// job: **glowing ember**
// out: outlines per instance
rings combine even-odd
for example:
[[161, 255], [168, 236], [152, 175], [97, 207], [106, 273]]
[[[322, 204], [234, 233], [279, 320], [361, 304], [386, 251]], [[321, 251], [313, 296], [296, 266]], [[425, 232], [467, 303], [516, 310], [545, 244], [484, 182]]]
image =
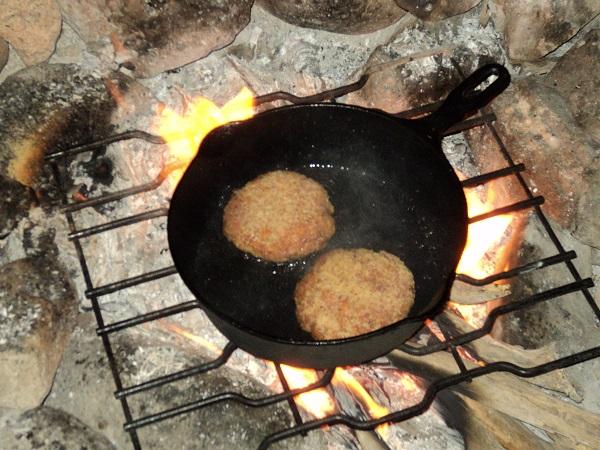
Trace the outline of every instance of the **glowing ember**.
[[[491, 250], [499, 246], [506, 231], [514, 219], [512, 215], [505, 214], [480, 221], [469, 225], [467, 242], [457, 269], [458, 273], [466, 274], [474, 278], [483, 278], [503, 268], [501, 266], [504, 262], [504, 256], [497, 253], [491, 262], [485, 255]], [[484, 201], [480, 197], [476, 189], [465, 191], [470, 218], [479, 215], [494, 208], [495, 192], [491, 189], [486, 192]]]
[[[200, 143], [211, 130], [229, 122], [248, 119], [253, 116], [254, 99], [250, 90], [243, 88], [236, 96], [220, 108], [211, 101], [201, 97], [192, 99], [188, 102], [186, 110], [182, 115], [167, 107], [160, 111], [155, 127], [155, 132], [165, 139], [169, 146], [171, 159], [184, 163], [186, 167], [196, 155]], [[179, 169], [170, 176], [174, 184], [180, 179], [185, 169]]]
[[461, 304], [453, 302], [450, 302], [449, 307], [454, 310], [458, 312], [463, 319], [474, 328], [480, 328], [484, 324], [488, 314], [487, 308], [487, 304], [477, 304], [473, 305]]
[[445, 337], [439, 327], [438, 324], [430, 319], [426, 319], [424, 323], [428, 328], [431, 332], [438, 340], [442, 342], [446, 340]]
[[[298, 395], [295, 398], [296, 402], [305, 410], [312, 414], [315, 418], [323, 418], [335, 412], [335, 405], [332, 398], [325, 389], [321, 388]], [[296, 368], [282, 364], [281, 367], [287, 382], [291, 389], [299, 389], [315, 383], [319, 380], [317, 373], [313, 370]]]

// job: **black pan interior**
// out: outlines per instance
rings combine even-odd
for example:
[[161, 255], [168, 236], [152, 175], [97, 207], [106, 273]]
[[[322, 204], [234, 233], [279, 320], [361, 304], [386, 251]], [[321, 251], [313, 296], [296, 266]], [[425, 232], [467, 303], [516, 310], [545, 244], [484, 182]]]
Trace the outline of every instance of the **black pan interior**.
[[301, 329], [296, 321], [293, 294], [296, 284], [318, 254], [290, 264], [277, 264], [263, 261], [239, 251], [222, 234], [222, 212], [233, 191], [265, 172], [280, 169], [297, 171], [321, 183], [327, 190], [335, 209], [336, 233], [322, 252], [336, 248], [367, 248], [387, 251], [400, 257], [414, 273], [416, 288], [416, 299], [410, 317], [422, 315], [437, 305], [440, 289], [444, 288], [457, 263], [465, 243], [467, 227], [467, 212], [462, 188], [435, 139], [429, 137], [410, 121], [401, 121], [380, 112], [342, 105], [320, 104], [280, 108], [260, 114], [247, 121], [224, 126], [213, 131], [202, 144], [199, 153], [187, 170], [172, 198], [168, 224], [169, 244], [176, 266], [184, 281], [209, 312], [247, 332], [286, 342], [314, 342], [313, 338]]

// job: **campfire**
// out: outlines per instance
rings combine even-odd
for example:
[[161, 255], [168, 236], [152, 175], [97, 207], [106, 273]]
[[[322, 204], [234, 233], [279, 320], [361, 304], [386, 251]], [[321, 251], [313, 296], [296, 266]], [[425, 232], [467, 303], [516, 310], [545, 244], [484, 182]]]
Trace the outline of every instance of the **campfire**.
[[[598, 11], [586, 5], [537, 17], [517, 6], [491, 0], [419, 7], [408, 1], [369, 0], [326, 11], [287, 1], [233, 1], [222, 7], [207, 1], [201, 7], [181, 2], [69, 2], [55, 0], [22, 6], [9, 1], [8, 16], [0, 14], [0, 167], [0, 375], [0, 448], [14, 448], [26, 441], [105, 449], [223, 448], [432, 449], [489, 448], [600, 448], [600, 397], [596, 388], [600, 352], [598, 326], [600, 312], [592, 291], [598, 273], [597, 166], [592, 145], [598, 137], [590, 77], [597, 65], [597, 21], [586, 24]], [[422, 319], [422, 328], [387, 354], [362, 364], [324, 369], [300, 368], [254, 356], [238, 347], [215, 327], [174, 266], [167, 239], [167, 218], [172, 195], [207, 135], [230, 122], [251, 120], [257, 113], [291, 104], [340, 103], [381, 110], [400, 119], [417, 120], [433, 112], [462, 79], [490, 61], [507, 66], [513, 79], [511, 87], [478, 113], [452, 126], [444, 135], [442, 149], [462, 184], [470, 216], [466, 246], [440, 308]], [[20, 35], [14, 17], [34, 24], [42, 7], [48, 14], [29, 36]], [[517, 23], [528, 23], [528, 40]]]
[[249, 89], [244, 88], [233, 98], [220, 108], [207, 98], [199, 97], [190, 99], [184, 96], [184, 103], [182, 115], [167, 107], [161, 109], [157, 118], [155, 128], [158, 135], [162, 137], [169, 146], [172, 163], [183, 166], [171, 173], [171, 183], [175, 186], [189, 163], [195, 156], [200, 144], [204, 138], [211, 130], [229, 122], [247, 119], [253, 115], [253, 95]]

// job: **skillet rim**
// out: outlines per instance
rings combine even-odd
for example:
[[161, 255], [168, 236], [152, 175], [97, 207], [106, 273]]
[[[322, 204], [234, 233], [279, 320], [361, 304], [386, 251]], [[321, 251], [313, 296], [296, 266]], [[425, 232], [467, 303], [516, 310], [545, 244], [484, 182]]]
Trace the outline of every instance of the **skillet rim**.
[[[440, 291], [443, 287], [447, 287], [454, 277], [454, 271], [446, 276], [444, 285], [439, 288], [434, 297], [439, 297], [434, 304], [429, 305], [419, 315], [410, 316], [381, 328], [356, 336], [327, 340], [308, 340], [286, 339], [265, 334], [241, 324], [234, 318], [211, 306], [204, 298], [182, 274], [180, 268], [183, 264], [182, 258], [175, 257], [173, 250], [172, 239], [177, 233], [171, 231], [174, 200], [180, 190], [181, 182], [188, 173], [188, 168], [197, 161], [201, 154], [203, 145], [220, 133], [225, 133], [239, 126], [243, 126], [258, 117], [263, 117], [295, 109], [330, 108], [334, 110], [345, 109], [376, 116], [394, 122], [396, 126], [402, 126], [407, 128], [431, 147], [441, 147], [441, 137], [435, 135], [435, 131], [418, 119], [404, 119], [396, 117], [380, 109], [359, 106], [340, 103], [307, 103], [303, 104], [286, 105], [260, 112], [245, 120], [229, 122], [210, 131], [201, 142], [197, 154], [188, 165], [184, 174], [177, 185], [170, 200], [167, 218], [167, 234], [171, 256], [174, 264], [180, 277], [186, 286], [195, 297], [201, 308], [209, 317], [213, 316], [244, 333], [248, 333], [256, 338], [285, 345], [304, 347], [334, 346], [359, 342], [388, 333], [405, 325], [413, 325], [426, 319], [443, 304], [446, 298]], [[460, 188], [465, 207], [465, 211], [462, 243], [459, 247], [461, 250], [454, 265], [456, 267], [466, 243], [468, 227], [468, 217], [464, 192], [456, 173], [452, 171], [453, 177]], [[436, 154], [452, 167], [440, 148], [433, 148]]]

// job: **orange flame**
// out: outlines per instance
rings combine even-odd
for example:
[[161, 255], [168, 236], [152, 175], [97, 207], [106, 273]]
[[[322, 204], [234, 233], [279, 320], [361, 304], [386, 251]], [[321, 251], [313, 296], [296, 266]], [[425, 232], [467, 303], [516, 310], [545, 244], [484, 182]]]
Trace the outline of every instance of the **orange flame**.
[[[469, 225], [467, 242], [456, 272], [480, 279], [506, 269], [508, 256], [516, 240], [516, 233], [512, 232], [508, 241], [504, 238], [508, 230], [515, 220], [515, 214], [504, 214], [480, 221]], [[473, 217], [484, 213], [495, 208], [496, 192], [490, 184], [481, 196], [481, 189], [470, 189], [465, 192], [468, 208], [469, 216]], [[467, 305], [451, 302], [449, 306], [456, 311], [471, 325], [475, 328], [481, 327], [487, 318], [487, 304], [473, 305]]]
[[488, 309], [486, 303], [480, 304], [475, 304], [471, 305], [467, 304], [461, 304], [454, 302], [450, 302], [449, 307], [454, 310], [458, 312], [463, 319], [470, 325], [474, 328], [480, 328], [485, 322], [487, 318], [488, 314]]
[[[166, 106], [160, 111], [155, 124], [156, 133], [165, 139], [169, 146], [171, 159], [184, 163], [186, 167], [196, 155], [201, 142], [210, 131], [228, 122], [244, 120], [252, 117], [254, 110], [254, 99], [251, 91], [245, 87], [238, 94], [221, 108], [208, 99], [200, 97], [190, 100], [184, 113], [180, 114]], [[180, 169], [171, 174], [174, 186], [181, 177], [185, 169]]]
[[[503, 268], [506, 252], [500, 251], [490, 263], [485, 254], [499, 245], [506, 231], [513, 221], [515, 216], [509, 214], [505, 214], [486, 219], [469, 225], [467, 241], [463, 254], [457, 268], [457, 272], [476, 278], [483, 278]], [[485, 200], [481, 200], [476, 189], [465, 191], [470, 218], [486, 212], [494, 207], [495, 191], [489, 188], [485, 194]]]
[[[321, 388], [297, 395], [295, 399], [300, 406], [317, 418], [323, 418], [335, 412], [335, 406], [332, 398], [325, 389]], [[317, 382], [319, 378], [314, 370], [296, 368], [282, 364], [281, 367], [287, 382], [291, 389], [299, 389]]]
[[[342, 383], [348, 387], [356, 396], [366, 408], [370, 417], [376, 419], [387, 415], [391, 411], [377, 403], [360, 383], [359, 381], [343, 368], [337, 368], [335, 374], [333, 383]], [[389, 424], [383, 424], [375, 429], [384, 437], [388, 436], [389, 430]]]

